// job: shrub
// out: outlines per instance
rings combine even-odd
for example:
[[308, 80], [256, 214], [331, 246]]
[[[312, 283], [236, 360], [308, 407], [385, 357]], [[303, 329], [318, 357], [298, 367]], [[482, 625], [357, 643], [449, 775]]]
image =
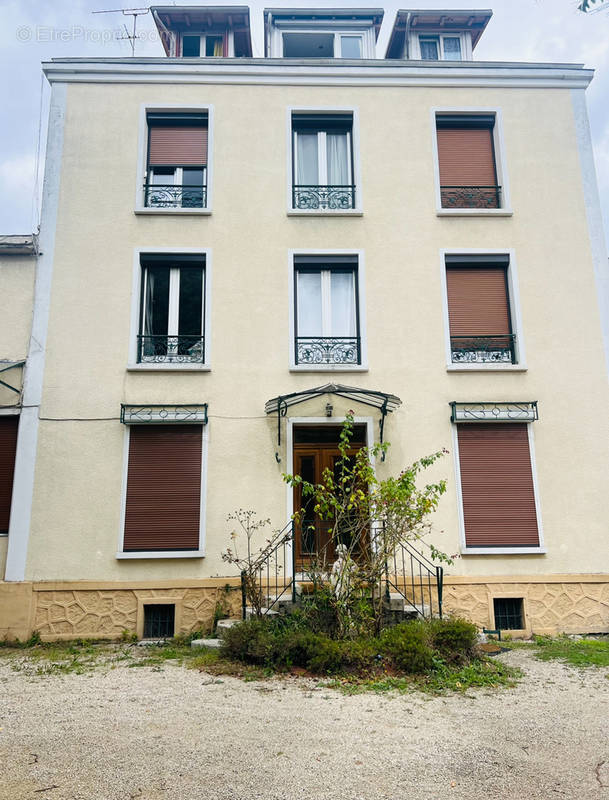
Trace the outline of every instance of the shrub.
[[310, 594], [302, 597], [301, 608], [302, 620], [309, 629], [317, 633], [323, 633], [329, 636], [336, 636], [339, 629], [339, 620], [336, 597], [331, 587], [320, 585]]
[[401, 671], [412, 674], [428, 672], [434, 665], [433, 653], [427, 642], [427, 632], [425, 624], [415, 621], [402, 623], [394, 627], [387, 629], [381, 634], [380, 641], [382, 653], [390, 657], [396, 667]]
[[475, 625], [462, 618], [453, 618], [451, 619], [441, 619], [434, 620], [429, 624], [432, 646], [442, 658], [449, 662], [462, 662], [469, 659], [477, 642], [477, 629]]
[[379, 641], [373, 638], [363, 639], [347, 640], [341, 643], [343, 665], [355, 671], [360, 672], [369, 670], [376, 665], [382, 660], [381, 646]]
[[274, 637], [267, 620], [259, 618], [252, 618], [230, 628], [225, 631], [220, 651], [222, 656], [232, 660], [261, 665], [265, 665], [273, 663], [274, 645]]

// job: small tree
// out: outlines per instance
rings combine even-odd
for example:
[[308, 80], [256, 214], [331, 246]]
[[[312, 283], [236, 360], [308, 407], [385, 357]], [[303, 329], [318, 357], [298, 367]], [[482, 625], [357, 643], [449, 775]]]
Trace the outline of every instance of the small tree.
[[[252, 510], [239, 509], [227, 516], [227, 521], [237, 523], [242, 532], [232, 531], [230, 537], [234, 545], [221, 554], [223, 561], [234, 565], [240, 570], [247, 602], [255, 616], [261, 616], [264, 600], [264, 593], [262, 583], [262, 572], [269, 559], [276, 558], [277, 549], [291, 538], [291, 529], [280, 531], [275, 531], [257, 551], [253, 549], [254, 539], [262, 529], [272, 524], [270, 519], [256, 519], [256, 513]], [[246, 552], [241, 556], [238, 551], [238, 540], [244, 533], [246, 541]], [[281, 565], [277, 565], [277, 570], [282, 569]]]
[[[319, 484], [311, 484], [297, 475], [283, 475], [284, 479], [291, 487], [300, 486], [303, 497], [313, 503], [313, 509], [322, 521], [329, 524], [331, 545], [340, 555], [329, 574], [326, 560], [321, 553], [308, 567], [314, 584], [329, 580], [335, 589], [336, 605], [340, 635], [347, 636], [362, 632], [356, 618], [361, 618], [363, 598], [367, 601], [371, 622], [378, 633], [382, 625], [384, 606], [382, 583], [388, 565], [401, 545], [422, 539], [431, 529], [430, 515], [437, 507], [440, 498], [446, 490], [446, 480], [441, 480], [418, 489], [417, 478], [421, 472], [432, 465], [448, 451], [443, 450], [418, 460], [395, 476], [380, 480], [375, 473], [372, 460], [388, 450], [387, 444], [360, 449], [355, 456], [348, 455], [354, 430], [353, 412], [348, 412], [341, 431], [338, 448], [341, 455], [334, 471], [326, 469]], [[432, 547], [432, 557], [450, 562], [449, 558]], [[293, 515], [297, 524], [303, 524], [304, 509]]]

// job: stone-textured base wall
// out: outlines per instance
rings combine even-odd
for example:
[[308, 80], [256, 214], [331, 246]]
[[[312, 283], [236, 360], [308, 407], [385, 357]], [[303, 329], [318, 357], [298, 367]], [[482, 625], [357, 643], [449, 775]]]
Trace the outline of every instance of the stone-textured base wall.
[[580, 581], [520, 582], [497, 579], [490, 582], [466, 583], [464, 578], [455, 579], [447, 578], [444, 587], [444, 607], [447, 613], [464, 616], [480, 627], [495, 629], [493, 598], [523, 598], [524, 623], [523, 634], [588, 633], [609, 632], [609, 576], [604, 580], [591, 581], [587, 578]]

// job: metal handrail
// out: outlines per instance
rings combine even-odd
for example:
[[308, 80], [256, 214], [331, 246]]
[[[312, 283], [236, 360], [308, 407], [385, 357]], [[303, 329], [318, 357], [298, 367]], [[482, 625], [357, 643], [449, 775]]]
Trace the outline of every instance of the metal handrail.
[[[434, 594], [436, 598], [437, 615], [442, 619], [443, 597], [443, 567], [435, 564], [408, 542], [404, 542], [397, 545], [385, 564], [385, 594], [388, 600], [391, 586], [400, 597], [423, 618], [431, 618], [435, 615], [434, 604]], [[407, 589], [407, 580], [410, 584], [410, 595]], [[403, 580], [401, 584], [399, 580], [401, 576]]]
[[[294, 524], [291, 520], [283, 529], [275, 534], [278, 543], [267, 555], [267, 557], [257, 570], [255, 585], [260, 597], [266, 595], [266, 604], [260, 609], [263, 616], [273, 609], [286, 594], [291, 590], [291, 599], [294, 603], [296, 599], [296, 588], [294, 578]], [[245, 619], [247, 614], [246, 572], [242, 570], [241, 577], [242, 607], [242, 618]], [[290, 579], [286, 581], [286, 566], [291, 563], [292, 569]], [[273, 601], [269, 602], [272, 595]]]

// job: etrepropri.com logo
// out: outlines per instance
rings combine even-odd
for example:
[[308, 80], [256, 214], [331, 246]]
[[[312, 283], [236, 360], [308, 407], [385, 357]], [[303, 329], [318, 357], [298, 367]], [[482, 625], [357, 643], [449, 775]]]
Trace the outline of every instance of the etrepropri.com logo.
[[[124, 29], [120, 28], [111, 29], [107, 28], [103, 29], [89, 28], [77, 25], [64, 28], [40, 25], [33, 26], [22, 25], [16, 28], [15, 34], [16, 40], [23, 43], [36, 42], [66, 42], [81, 41], [95, 43], [107, 44], [122, 38], [126, 38]], [[158, 33], [154, 30], [138, 32], [137, 37], [138, 41], [155, 42], [159, 40]]]

